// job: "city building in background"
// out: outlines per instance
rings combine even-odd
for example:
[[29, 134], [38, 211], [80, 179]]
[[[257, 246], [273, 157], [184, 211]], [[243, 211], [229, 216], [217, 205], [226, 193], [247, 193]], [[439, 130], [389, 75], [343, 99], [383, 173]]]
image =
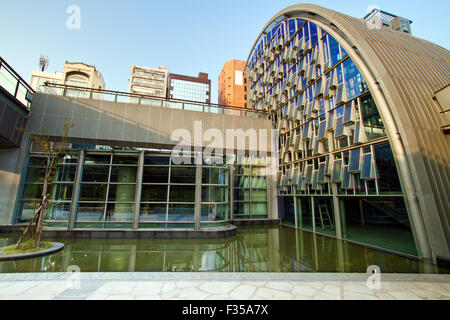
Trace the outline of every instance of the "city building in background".
[[237, 60], [233, 59], [225, 63], [223, 68], [219, 76], [218, 81], [218, 105], [225, 105], [241, 107], [247, 107], [246, 92], [246, 79], [244, 76], [245, 61]]
[[386, 28], [398, 31], [409, 34], [412, 34], [411, 27], [412, 21], [408, 19], [383, 11], [379, 9], [374, 9], [368, 13], [363, 19], [367, 21], [369, 25], [377, 29]]
[[149, 95], [157, 97], [166, 97], [166, 93], [167, 81], [169, 72], [167, 67], [152, 68], [140, 66], [132, 65], [130, 74], [129, 85], [129, 93], [135, 93], [145, 95]]
[[105, 83], [102, 75], [94, 66], [79, 62], [65, 62], [63, 72], [57, 72], [53, 73], [40, 70], [33, 70], [31, 74], [30, 85], [34, 90], [38, 91], [40, 86], [46, 82], [57, 84], [62, 84], [81, 87], [100, 89], [105, 89]]
[[209, 74], [200, 72], [199, 73], [198, 77], [195, 77], [171, 73], [169, 75], [167, 94], [167, 98], [186, 100], [199, 102], [210, 103], [211, 101], [211, 80], [207, 78]]

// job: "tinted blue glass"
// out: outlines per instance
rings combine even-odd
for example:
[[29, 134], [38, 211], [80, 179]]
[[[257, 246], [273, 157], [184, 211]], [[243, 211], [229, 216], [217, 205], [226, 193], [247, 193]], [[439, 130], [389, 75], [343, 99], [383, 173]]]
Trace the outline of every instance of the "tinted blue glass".
[[328, 39], [330, 52], [331, 64], [334, 65], [341, 59], [339, 48], [339, 44], [338, 43], [334, 38], [329, 35], [328, 34]]
[[324, 37], [322, 41], [323, 43], [323, 50], [324, 60], [325, 62], [329, 61], [329, 55], [328, 40], [326, 36], [325, 39]]
[[344, 123], [346, 123], [350, 121], [351, 119], [352, 107], [352, 103], [350, 102], [346, 104], [344, 110]]
[[344, 48], [341, 46], [341, 48], [342, 58], [346, 57], [348, 55]]
[[312, 174], [313, 166], [311, 165], [306, 168], [306, 176], [305, 183], [307, 184], [311, 184], [312, 182]]
[[352, 172], [359, 172], [360, 170], [360, 161], [361, 149], [359, 148], [357, 149], [355, 149], [351, 150], [350, 154], [350, 158], [349, 171]]
[[329, 130], [333, 128], [334, 110], [333, 112], [332, 110], [329, 114], [328, 121], [327, 130]]
[[318, 182], [320, 183], [324, 183], [325, 181], [325, 163], [321, 163], [319, 166], [318, 178]]
[[335, 137], [337, 138], [343, 136], [344, 131], [343, 122], [343, 117], [341, 117], [337, 119], [336, 126]]
[[337, 108], [336, 111], [336, 117], [340, 117], [343, 116], [344, 110], [344, 108], [345, 107], [341, 106]]
[[330, 98], [328, 99], [329, 109], [327, 110], [331, 110], [335, 107], [334, 98]]
[[296, 20], [297, 22], [297, 27], [299, 28], [304, 24], [305, 20], [297, 18]]
[[310, 23], [310, 30], [311, 42], [311, 46], [315, 45], [318, 41], [318, 32], [316, 24]]
[[361, 179], [369, 179], [373, 178], [371, 174], [372, 160], [372, 156], [370, 152], [369, 154], [367, 154], [363, 155], [363, 166], [361, 174]]
[[327, 121], [324, 121], [320, 123], [319, 128], [319, 134], [318, 136], [319, 140], [320, 140], [325, 138], [326, 122]]
[[348, 97], [350, 99], [362, 93], [365, 87], [365, 83], [359, 71], [351, 59], [347, 59], [343, 64], [346, 85]]
[[289, 38], [291, 38], [295, 32], [296, 30], [296, 23], [295, 19], [290, 19], [288, 23], [289, 23]]
[[351, 189], [351, 182], [349, 168], [350, 167], [346, 166], [343, 169], [343, 173], [342, 188], [345, 189]]
[[343, 65], [339, 65], [336, 69], [338, 79], [338, 83], [342, 83], [343, 81], [342, 66]]
[[309, 41], [310, 40], [309, 25], [311, 23], [307, 22], [309, 23], [306, 23], [303, 29], [305, 38], [305, 43]]
[[335, 160], [333, 164], [333, 170], [332, 177], [332, 181], [335, 182], [341, 181], [341, 176], [342, 160]]

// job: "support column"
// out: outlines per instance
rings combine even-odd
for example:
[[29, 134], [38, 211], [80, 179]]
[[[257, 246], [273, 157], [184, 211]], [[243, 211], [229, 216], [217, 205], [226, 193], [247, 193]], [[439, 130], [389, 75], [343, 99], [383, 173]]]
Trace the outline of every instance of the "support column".
[[230, 173], [229, 180], [229, 196], [230, 194], [229, 200], [230, 198], [229, 205], [229, 213], [230, 221], [234, 220], [234, 167], [235, 169], [234, 164], [231, 164], [229, 168], [229, 175]]
[[196, 179], [195, 200], [195, 207], [194, 218], [195, 224], [194, 229], [196, 230], [200, 230], [201, 211], [201, 207], [202, 185], [202, 155], [199, 151], [196, 156]]
[[336, 236], [338, 239], [342, 239], [341, 216], [339, 201], [337, 194], [338, 194], [337, 184], [333, 183], [331, 184], [333, 199], [333, 208], [335, 221], [336, 231]]
[[138, 162], [138, 166], [136, 176], [136, 183], [135, 198], [134, 209], [135, 207], [134, 213], [133, 226], [133, 230], [137, 230], [138, 228], [139, 219], [140, 211], [140, 207], [142, 188], [143, 173], [144, 155], [144, 151], [140, 151], [139, 154]]
[[311, 206], [312, 216], [313, 230], [314, 234], [316, 231], [316, 227], [315, 210], [314, 201], [314, 197], [311, 196], [310, 199], [311, 197]]
[[80, 191], [80, 185], [83, 168], [83, 167], [85, 152], [84, 150], [80, 150], [77, 163], [77, 167], [76, 172], [74, 184], [72, 197], [72, 201], [70, 207], [69, 218], [68, 229], [71, 230], [74, 228], [75, 224], [75, 219], [77, 212], [78, 206], [78, 202]]
[[297, 187], [293, 186], [293, 193], [294, 209], [294, 214], [295, 228], [298, 228], [298, 218], [297, 201], [296, 192], [296, 188]]

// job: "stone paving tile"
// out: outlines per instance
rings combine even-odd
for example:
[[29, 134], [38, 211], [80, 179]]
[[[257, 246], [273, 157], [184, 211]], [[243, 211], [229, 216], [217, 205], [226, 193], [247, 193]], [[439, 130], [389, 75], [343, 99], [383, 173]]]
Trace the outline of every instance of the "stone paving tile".
[[396, 300], [424, 300], [422, 299], [416, 295], [410, 292], [404, 291], [390, 291], [389, 294], [393, 296]]
[[230, 298], [234, 300], [245, 300], [250, 299], [253, 295], [257, 288], [256, 286], [246, 284], [242, 284], [244, 285], [239, 286], [230, 293]]
[[98, 288], [93, 294], [105, 294], [109, 295], [118, 294], [122, 295], [131, 293], [132, 290], [136, 287], [137, 283], [133, 281], [107, 281], [107, 282]]
[[259, 288], [255, 293], [255, 294], [263, 299], [272, 300], [288, 300], [292, 299], [292, 294], [289, 293], [284, 291], [272, 289], [270, 288]]
[[209, 296], [210, 294], [199, 290], [195, 288], [186, 288], [182, 290], [182, 292], [176, 297], [185, 300], [190, 300], [188, 299], [197, 300], [202, 300]]
[[147, 281], [143, 282], [138, 282], [136, 286], [131, 293], [132, 295], [139, 296], [143, 295], [146, 296], [158, 295], [162, 292], [162, 288], [164, 284], [164, 282], [154, 281]]
[[0, 279], [0, 299], [48, 299], [63, 300], [94, 299], [98, 300], [115, 299], [131, 299], [158, 300], [162, 299], [203, 300], [207, 299], [222, 300], [237, 300], [246, 299], [250, 300], [281, 299], [285, 300], [324, 299], [328, 300], [337, 299], [353, 300], [386, 299], [450, 299], [450, 277], [437, 277], [427, 275], [422, 278], [418, 275], [394, 275], [382, 276], [381, 290], [367, 289], [365, 278], [360, 275], [354, 276], [342, 274], [343, 281], [337, 281], [340, 275], [335, 274], [324, 277], [322, 273], [317, 275], [305, 274], [293, 277], [297, 274], [278, 274], [272, 278], [264, 274], [231, 274], [227, 279], [227, 274], [207, 274], [201, 273], [175, 274], [137, 273], [132, 276], [128, 273], [80, 273], [81, 280], [79, 289], [71, 289], [67, 287], [68, 273], [59, 273], [43, 274], [35, 273], [33, 274], [8, 274]]
[[233, 290], [233, 289], [239, 285], [239, 282], [202, 282], [198, 287], [198, 289], [206, 292], [212, 294], [220, 295], [221, 294], [226, 294]]

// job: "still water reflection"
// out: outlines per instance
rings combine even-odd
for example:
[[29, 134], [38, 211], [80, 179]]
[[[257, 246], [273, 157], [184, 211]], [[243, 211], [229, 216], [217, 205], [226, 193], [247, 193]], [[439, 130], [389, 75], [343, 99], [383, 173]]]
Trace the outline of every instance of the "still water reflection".
[[[65, 272], [69, 265], [78, 265], [82, 272], [216, 272], [365, 272], [369, 265], [378, 265], [382, 272], [415, 273], [446, 273], [450, 270], [445, 270], [413, 260], [306, 232], [279, 226], [274, 227], [240, 227], [236, 236], [227, 239], [193, 240], [132, 239], [108, 240], [99, 239], [93, 240], [54, 240], [65, 242], [64, 251], [45, 257], [18, 261], [0, 262], [0, 272]], [[2, 237], [0, 241], [0, 246], [13, 243], [15, 239]]]

